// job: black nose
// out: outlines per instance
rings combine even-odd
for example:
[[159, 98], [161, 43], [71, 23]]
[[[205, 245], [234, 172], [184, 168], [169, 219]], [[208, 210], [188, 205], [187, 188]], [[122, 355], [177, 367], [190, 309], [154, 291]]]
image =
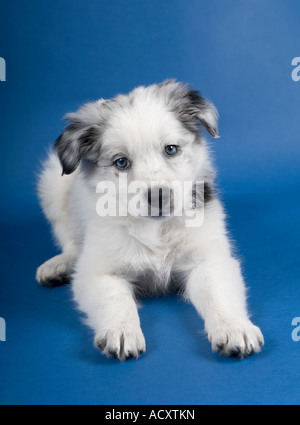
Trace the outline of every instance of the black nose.
[[148, 205], [151, 206], [151, 205], [160, 209], [162, 209], [163, 197], [162, 191], [163, 192], [162, 188], [157, 189], [159, 190], [154, 191], [150, 189], [148, 189]]
[[154, 216], [168, 216], [170, 213], [170, 188], [157, 187], [156, 188], [148, 189], [148, 197], [149, 215]]

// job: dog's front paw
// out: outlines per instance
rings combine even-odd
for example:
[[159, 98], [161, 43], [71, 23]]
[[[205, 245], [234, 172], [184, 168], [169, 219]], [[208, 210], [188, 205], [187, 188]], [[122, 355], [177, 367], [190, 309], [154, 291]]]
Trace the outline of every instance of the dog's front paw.
[[122, 361], [132, 358], [137, 358], [146, 350], [145, 339], [143, 334], [139, 326], [135, 327], [122, 326], [116, 329], [111, 329], [103, 331], [97, 334], [95, 338], [95, 343], [96, 347], [100, 349], [107, 357], [112, 358], [116, 358]]
[[264, 338], [259, 328], [252, 324], [250, 320], [242, 322], [235, 322], [223, 323], [208, 329], [208, 337], [212, 345], [213, 351], [218, 351], [222, 354], [229, 356], [244, 358], [254, 353], [258, 353], [261, 349], [264, 343]]

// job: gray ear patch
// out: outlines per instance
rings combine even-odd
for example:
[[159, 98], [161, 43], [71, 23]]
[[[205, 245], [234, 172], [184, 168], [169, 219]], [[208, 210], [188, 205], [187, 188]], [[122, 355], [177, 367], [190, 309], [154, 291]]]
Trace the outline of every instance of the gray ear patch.
[[88, 155], [94, 158], [98, 157], [100, 148], [100, 130], [95, 126], [88, 127], [76, 122], [69, 125], [62, 134], [56, 141], [54, 146], [56, 150], [63, 169], [62, 175], [73, 173], [77, 168], [83, 156]]
[[178, 105], [179, 118], [185, 127], [192, 132], [196, 132], [199, 128], [199, 121], [211, 136], [215, 138], [219, 137], [218, 134], [218, 114], [217, 110], [213, 104], [204, 99], [198, 91], [192, 90], [187, 90], [181, 104], [182, 105]]
[[211, 136], [217, 138], [218, 137], [218, 112], [215, 106], [202, 97], [202, 95], [197, 91], [191, 89], [186, 85], [175, 80], [167, 80], [157, 86], [160, 93], [168, 99], [168, 105], [173, 112], [175, 113], [186, 129], [192, 132], [199, 132], [200, 124], [206, 129]]
[[215, 138], [219, 137], [218, 132], [218, 114], [217, 110], [213, 104], [204, 99], [198, 91], [190, 90], [187, 95], [188, 98], [192, 107], [191, 114], [197, 118], [201, 123], [210, 135]]

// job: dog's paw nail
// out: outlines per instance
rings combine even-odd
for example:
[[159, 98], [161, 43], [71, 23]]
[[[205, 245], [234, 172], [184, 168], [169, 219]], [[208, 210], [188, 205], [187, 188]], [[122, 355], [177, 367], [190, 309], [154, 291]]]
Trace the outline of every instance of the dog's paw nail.
[[236, 347], [232, 349], [229, 352], [229, 356], [232, 357], [240, 357], [241, 355], [241, 349], [238, 347]]
[[107, 340], [104, 338], [102, 339], [96, 343], [97, 347], [102, 351], [104, 350], [107, 344]]
[[113, 359], [117, 359], [118, 357], [118, 355], [117, 351], [113, 350], [109, 350], [108, 355], [109, 357]]

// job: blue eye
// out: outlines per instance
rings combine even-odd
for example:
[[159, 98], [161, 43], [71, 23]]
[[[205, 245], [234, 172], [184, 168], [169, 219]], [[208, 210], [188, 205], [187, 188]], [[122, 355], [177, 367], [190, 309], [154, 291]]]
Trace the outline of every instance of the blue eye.
[[168, 156], [173, 156], [178, 153], [178, 147], [174, 145], [169, 145], [165, 147], [165, 151]]
[[127, 169], [130, 165], [130, 163], [128, 159], [126, 158], [120, 158], [115, 161], [115, 163], [116, 167], [121, 170]]

